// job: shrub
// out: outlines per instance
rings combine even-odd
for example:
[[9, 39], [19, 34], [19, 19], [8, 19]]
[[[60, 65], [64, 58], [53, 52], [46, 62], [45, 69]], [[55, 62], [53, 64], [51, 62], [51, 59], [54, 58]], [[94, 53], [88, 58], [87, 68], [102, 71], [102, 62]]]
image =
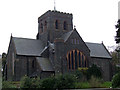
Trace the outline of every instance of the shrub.
[[41, 88], [54, 88], [55, 82], [55, 78], [53, 77], [48, 77], [50, 78], [46, 78], [41, 81], [40, 89]]
[[41, 81], [39, 77], [37, 78], [31, 78], [31, 84], [30, 88], [42, 88], [40, 87]]
[[90, 67], [87, 71], [87, 79], [89, 80], [91, 77], [92, 76], [99, 78], [102, 78], [102, 74], [101, 73], [100, 68], [93, 64], [92, 67]]
[[85, 80], [83, 80], [84, 76], [83, 74], [80, 70], [76, 70], [75, 72], [76, 80], [77, 78], [78, 82], [83, 81]]
[[75, 78], [74, 76], [69, 74], [64, 74], [66, 75], [58, 75], [56, 78], [55, 76], [56, 80], [54, 88], [74, 88], [76, 86], [74, 84], [76, 79]]
[[101, 83], [100, 81], [102, 81], [100, 79], [93, 76], [92, 76], [90, 80], [89, 81], [90, 86], [93, 88], [100, 87]]
[[16, 86], [11, 83], [13, 82], [7, 81], [3, 81], [2, 84], [2, 88], [16, 88]]
[[112, 82], [105, 82], [101, 84], [101, 87], [104, 88], [108, 88], [112, 87]]
[[26, 76], [25, 76], [21, 79], [20, 84], [20, 88], [40, 88], [40, 78], [30, 78]]
[[30, 88], [32, 83], [30, 78], [26, 76], [24, 76], [21, 80], [20, 84], [20, 88]]
[[112, 82], [112, 86], [113, 88], [120, 87], [120, 72], [116, 74], [113, 76]]

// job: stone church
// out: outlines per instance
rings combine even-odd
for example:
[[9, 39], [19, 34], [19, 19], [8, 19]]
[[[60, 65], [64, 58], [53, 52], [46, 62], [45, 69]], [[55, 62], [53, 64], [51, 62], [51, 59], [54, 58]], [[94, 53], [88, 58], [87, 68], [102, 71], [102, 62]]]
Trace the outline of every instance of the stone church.
[[7, 61], [5, 71], [5, 76], [6, 80], [11, 81], [11, 80], [18, 81], [24, 76], [26, 75], [30, 77], [38, 76], [42, 78], [48, 77], [52, 75], [70, 73], [80, 68], [89, 68], [92, 64], [96, 64], [97, 66], [101, 68], [103, 79], [107, 81], [111, 80], [111, 66], [110, 62], [112, 58], [110, 54], [106, 48], [103, 43], [92, 43], [84, 42], [83, 40], [77, 31], [76, 28], [73, 28], [73, 21], [72, 23], [73, 16], [72, 14], [60, 12], [58, 11], [53, 11], [49, 10], [38, 18], [38, 32], [36, 36], [36, 39], [23, 38], [15, 37], [11, 36], [7, 55]]

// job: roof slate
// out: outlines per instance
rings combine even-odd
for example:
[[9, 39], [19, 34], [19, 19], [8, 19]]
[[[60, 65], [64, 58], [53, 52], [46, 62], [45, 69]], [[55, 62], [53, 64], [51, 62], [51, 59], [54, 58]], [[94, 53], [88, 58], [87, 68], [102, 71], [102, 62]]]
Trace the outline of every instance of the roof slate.
[[39, 40], [34, 39], [20, 38], [13, 37], [14, 45], [15, 43], [16, 53], [19, 55], [25, 55], [36, 56], [40, 56], [41, 51], [44, 49], [43, 43]]
[[43, 72], [44, 71], [54, 71], [51, 64], [49, 59], [48, 58], [36, 57], [36, 59], [40, 66]]
[[[14, 45], [15, 43], [16, 52], [18, 55], [22, 55], [33, 56], [41, 56], [41, 51], [42, 53], [45, 48], [43, 45], [42, 41], [34, 39], [21, 38], [13, 37]], [[110, 58], [111, 58], [111, 56], [103, 44], [94, 43], [90, 43], [86, 42], [86, 44], [90, 50], [90, 56], [93, 57]], [[67, 40], [73, 31], [73, 30], [63, 35], [62, 37], [64, 40], [65, 42]]]
[[61, 38], [65, 41], [63, 42], [66, 42], [74, 30], [70, 31], [66, 33], [64, 35], [63, 34]]
[[107, 58], [112, 58], [110, 54], [107, 50], [103, 44], [94, 43], [90, 43], [86, 42], [86, 44], [90, 50], [90, 56], [93, 57]]

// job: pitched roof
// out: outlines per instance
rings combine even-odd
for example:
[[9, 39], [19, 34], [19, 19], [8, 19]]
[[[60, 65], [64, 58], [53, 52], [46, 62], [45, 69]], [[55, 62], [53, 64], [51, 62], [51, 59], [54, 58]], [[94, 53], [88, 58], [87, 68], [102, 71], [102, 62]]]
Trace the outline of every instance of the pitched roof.
[[41, 51], [44, 49], [43, 43], [39, 40], [34, 39], [20, 38], [13, 37], [12, 39], [13, 39], [15, 45], [16, 53], [19, 55], [25, 55], [36, 56], [40, 56]]
[[65, 41], [63, 42], [66, 42], [74, 30], [70, 31], [66, 33], [64, 35], [63, 34], [61, 38]]
[[86, 42], [86, 44], [90, 50], [90, 56], [93, 57], [107, 58], [111, 58], [111, 55], [110, 54], [103, 44], [94, 43], [90, 43]]
[[42, 70], [43, 71], [54, 71], [51, 64], [49, 59], [48, 58], [36, 57], [37, 62], [39, 63], [40, 67]]

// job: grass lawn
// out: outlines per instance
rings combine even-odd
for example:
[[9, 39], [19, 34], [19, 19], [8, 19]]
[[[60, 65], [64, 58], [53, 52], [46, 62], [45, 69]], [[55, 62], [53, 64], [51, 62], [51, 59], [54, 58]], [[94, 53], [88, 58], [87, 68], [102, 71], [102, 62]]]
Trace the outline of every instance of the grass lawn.
[[103, 82], [105, 83], [101, 84], [101, 87], [105, 88], [109, 88], [112, 87], [112, 82]]

